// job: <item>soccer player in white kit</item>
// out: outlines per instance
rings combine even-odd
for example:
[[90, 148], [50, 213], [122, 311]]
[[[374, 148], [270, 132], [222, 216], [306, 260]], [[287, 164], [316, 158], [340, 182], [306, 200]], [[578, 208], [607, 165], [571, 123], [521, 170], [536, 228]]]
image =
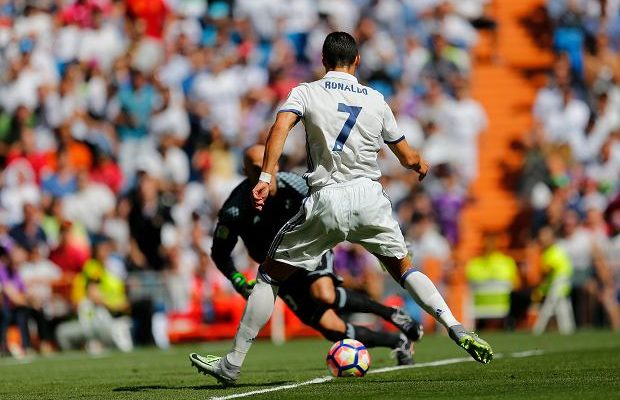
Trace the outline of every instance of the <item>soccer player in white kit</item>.
[[278, 114], [267, 140], [261, 176], [252, 193], [256, 209], [261, 210], [266, 201], [280, 155], [289, 132], [299, 120], [303, 121], [307, 136], [308, 170], [305, 176], [311, 191], [296, 216], [283, 226], [271, 245], [268, 258], [260, 267], [257, 282], [249, 298], [231, 350], [225, 357], [190, 355], [190, 361], [202, 372], [213, 376], [223, 383], [234, 384], [246, 355], [260, 329], [265, 325], [272, 313], [279, 282], [284, 282], [298, 267], [311, 271], [317, 268], [324, 253], [344, 240], [360, 244], [379, 259], [387, 270], [409, 293], [419, 305], [447, 328], [451, 338], [479, 362], [488, 363], [494, 357], [490, 345], [472, 332], [467, 332], [456, 319], [430, 279], [413, 267], [404, 238], [392, 214], [391, 203], [378, 180], [381, 174], [377, 162], [377, 153], [382, 139], [405, 168], [415, 170], [422, 181], [429, 168], [418, 152], [409, 147], [403, 134], [398, 129], [393, 113], [380, 93], [359, 83], [354, 75], [360, 60], [354, 37], [344, 32], [333, 32], [326, 37], [323, 47], [323, 63], [328, 73], [321, 79], [310, 83], [303, 83], [293, 89]]

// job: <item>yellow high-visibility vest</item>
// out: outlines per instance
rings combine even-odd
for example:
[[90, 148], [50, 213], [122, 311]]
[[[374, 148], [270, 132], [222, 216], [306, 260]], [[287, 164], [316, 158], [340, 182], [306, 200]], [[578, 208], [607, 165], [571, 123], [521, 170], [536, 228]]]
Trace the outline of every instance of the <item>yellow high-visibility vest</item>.
[[484, 256], [478, 257], [473, 259], [467, 264], [466, 271], [466, 275], [472, 292], [473, 298], [474, 313], [476, 318], [503, 318], [509, 313], [510, 307], [510, 294], [513, 289], [519, 285], [519, 275], [515, 261], [510, 257], [497, 251]]
[[564, 281], [560, 294], [564, 296], [568, 295], [570, 292], [570, 281], [573, 271], [571, 262], [567, 254], [562, 248], [555, 244], [542, 251], [541, 260], [541, 270], [545, 277], [538, 289], [542, 295], [546, 295], [553, 281], [557, 279], [563, 279]]

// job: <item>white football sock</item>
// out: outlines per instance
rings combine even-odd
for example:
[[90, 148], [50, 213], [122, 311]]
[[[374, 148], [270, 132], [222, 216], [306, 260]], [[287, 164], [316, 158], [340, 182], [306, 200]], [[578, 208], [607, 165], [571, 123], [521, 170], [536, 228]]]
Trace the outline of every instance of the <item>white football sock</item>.
[[242, 365], [246, 355], [260, 330], [268, 321], [273, 311], [276, 297], [278, 290], [278, 286], [272, 285], [264, 281], [262, 277], [259, 275], [256, 283], [246, 304], [245, 310], [233, 342], [233, 347], [226, 357], [229, 363], [238, 367]]
[[400, 283], [420, 306], [447, 328], [461, 324], [455, 318], [441, 295], [431, 280], [424, 274], [416, 270], [411, 269], [403, 274]]

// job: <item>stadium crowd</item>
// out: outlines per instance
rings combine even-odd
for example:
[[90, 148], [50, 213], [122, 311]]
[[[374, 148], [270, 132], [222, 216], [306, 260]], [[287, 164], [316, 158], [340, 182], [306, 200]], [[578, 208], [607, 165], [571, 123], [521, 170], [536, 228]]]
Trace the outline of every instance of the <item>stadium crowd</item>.
[[[381, 150], [383, 181], [418, 262], [430, 254], [450, 266], [452, 249], [459, 241], [459, 215], [467, 200], [469, 183], [477, 176], [477, 137], [486, 127], [486, 112], [469, 94], [472, 49], [482, 29], [493, 29], [496, 23], [485, 14], [486, 0], [209, 0], [0, 0], [0, 161], [3, 167], [0, 184], [0, 287], [2, 351], [20, 356], [33, 347], [42, 353], [85, 346], [93, 353], [108, 345], [129, 351], [134, 343], [167, 346], [168, 316], [174, 313], [190, 314], [207, 323], [217, 319], [219, 299], [242, 300], [210, 261], [210, 239], [221, 203], [241, 180], [240, 157], [245, 147], [264, 140], [277, 108], [296, 84], [322, 76], [321, 45], [328, 32], [341, 29], [355, 34], [363, 61], [359, 79], [384, 94], [410, 144], [420, 148], [435, 169], [424, 188], [399, 167], [395, 157]], [[575, 231], [574, 271], [584, 270], [583, 285], [592, 281], [590, 258], [597, 257], [591, 231], [610, 261], [618, 261], [620, 223], [612, 201], [618, 190], [612, 131], [620, 96], [617, 88], [599, 83], [613, 62], [613, 35], [600, 35], [591, 18], [585, 36], [597, 38], [581, 57], [559, 55], [551, 85], [542, 91], [534, 111], [539, 122], [529, 148], [522, 194], [540, 222], [563, 226], [567, 238]], [[384, 292], [375, 261], [354, 247], [337, 250], [336, 266], [348, 284], [379, 298]], [[288, 139], [281, 169], [305, 172], [305, 137], [300, 123]], [[256, 268], [239, 245], [235, 262], [253, 276]], [[7, 340], [7, 327], [17, 324], [21, 340]], [[569, 142], [562, 128], [566, 126], [577, 128]], [[570, 204], [574, 226], [563, 215]], [[594, 143], [592, 148], [578, 143], [577, 139]], [[562, 108], [563, 98], [570, 100], [571, 107]], [[569, 157], [568, 147], [581, 150]], [[561, 88], [574, 88], [574, 96]], [[605, 216], [613, 229], [605, 229]]]
[[620, 2], [615, 0], [605, 1], [580, 0], [576, 1], [549, 0], [546, 7], [550, 18], [555, 59], [546, 85], [538, 91], [533, 108], [534, 125], [525, 145], [525, 158], [519, 192], [524, 208], [522, 216], [533, 222], [516, 233], [518, 242], [529, 236], [554, 235], [553, 241], [568, 258], [567, 267], [558, 267], [556, 271], [570, 280], [571, 292], [570, 296], [577, 326], [583, 326], [608, 324], [616, 330], [620, 329], [620, 311], [618, 307], [620, 272], [620, 88]]

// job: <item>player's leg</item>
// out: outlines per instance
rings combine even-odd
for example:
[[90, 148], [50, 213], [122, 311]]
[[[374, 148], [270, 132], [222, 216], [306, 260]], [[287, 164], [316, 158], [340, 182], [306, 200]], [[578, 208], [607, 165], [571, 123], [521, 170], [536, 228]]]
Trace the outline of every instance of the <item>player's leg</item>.
[[311, 273], [307, 274], [307, 279], [310, 284], [310, 293], [312, 297], [317, 303], [326, 305], [338, 311], [349, 312], [371, 313], [376, 315], [391, 323], [398, 328], [410, 339], [414, 341], [420, 340], [423, 335], [423, 330], [422, 325], [406, 313], [401, 308], [388, 307], [373, 300], [368, 296], [358, 292], [340, 287], [335, 287], [338, 280], [333, 271], [333, 254], [330, 250], [322, 257], [320, 266], [317, 270]]
[[424, 274], [414, 268], [409, 257], [399, 258], [386, 256], [375, 253], [393, 278], [399, 282], [419, 305], [439, 322], [447, 328], [450, 336], [457, 344], [463, 348], [476, 360], [483, 363], [489, 363], [494, 355], [490, 345], [475, 334], [467, 331], [453, 315], [447, 304], [431, 280]]
[[234, 384], [239, 374], [244, 360], [259, 331], [267, 322], [271, 316], [278, 291], [279, 282], [285, 281], [296, 270], [292, 266], [268, 259], [261, 266], [253, 289], [247, 301], [243, 316], [239, 324], [237, 332], [233, 340], [233, 347], [225, 357], [208, 356], [201, 356], [195, 353], [190, 353], [190, 361], [201, 373], [212, 375], [222, 383], [227, 384]]
[[333, 279], [328, 274], [315, 280], [310, 287], [310, 292], [313, 298], [318, 302], [326, 305], [338, 311], [349, 312], [371, 313], [376, 315], [391, 323], [398, 328], [410, 339], [414, 341], [420, 340], [423, 335], [423, 327], [416, 320], [407, 314], [401, 308], [388, 307], [371, 299], [367, 296], [358, 292], [340, 287], [335, 287]]
[[272, 262], [269, 258], [260, 268], [255, 285], [247, 301], [243, 316], [239, 324], [238, 329], [233, 341], [233, 346], [230, 352], [222, 358], [214, 356], [201, 356], [195, 353], [190, 354], [190, 361], [201, 373], [212, 375], [222, 383], [227, 384], [232, 384], [236, 381], [245, 358], [260, 329], [267, 323], [273, 311], [275, 300], [278, 290], [278, 283], [284, 280], [294, 272], [294, 268], [285, 264]]
[[399, 307], [389, 307], [373, 300], [366, 295], [352, 290], [341, 287], [335, 289], [336, 294], [335, 309], [339, 311], [348, 312], [372, 313], [391, 323], [399, 329], [410, 339], [414, 341], [420, 340], [423, 335], [423, 328], [421, 324]]
[[380, 184], [373, 182], [358, 188], [356, 208], [364, 211], [357, 214], [357, 218], [354, 222], [356, 228], [348, 239], [362, 245], [379, 259], [390, 274], [412, 297], [421, 307], [447, 328], [451, 338], [460, 346], [464, 348], [473, 358], [482, 363], [488, 363], [492, 358], [493, 353], [490, 345], [471, 332], [467, 332], [454, 316], [436, 287], [427, 276], [413, 267], [404, 238], [397, 222], [392, 215], [391, 203], [383, 191]]
[[331, 309], [327, 309], [322, 314], [318, 320], [311, 325], [330, 341], [336, 341], [348, 338], [354, 339], [360, 341], [368, 348], [379, 347], [386, 347], [392, 349], [399, 365], [409, 365], [413, 364], [412, 349], [412, 344], [406, 336], [402, 334], [376, 331], [362, 326], [347, 323]]
[[[203, 357], [194, 353], [190, 354], [190, 362], [202, 372], [213, 376], [224, 384], [233, 384], [237, 378], [246, 355], [260, 329], [265, 325], [272, 313], [279, 283], [283, 282], [299, 268], [312, 271], [317, 268], [325, 251], [340, 242], [342, 238], [338, 231], [334, 230], [328, 231], [323, 223], [321, 211], [312, 213], [315, 200], [320, 201], [319, 196], [310, 196], [301, 208], [299, 213], [283, 226], [275, 238], [269, 250], [268, 257], [259, 270], [260, 274], [249, 298], [233, 344], [232, 350], [224, 357], [209, 356]], [[325, 205], [317, 204], [318, 209], [326, 209]]]

